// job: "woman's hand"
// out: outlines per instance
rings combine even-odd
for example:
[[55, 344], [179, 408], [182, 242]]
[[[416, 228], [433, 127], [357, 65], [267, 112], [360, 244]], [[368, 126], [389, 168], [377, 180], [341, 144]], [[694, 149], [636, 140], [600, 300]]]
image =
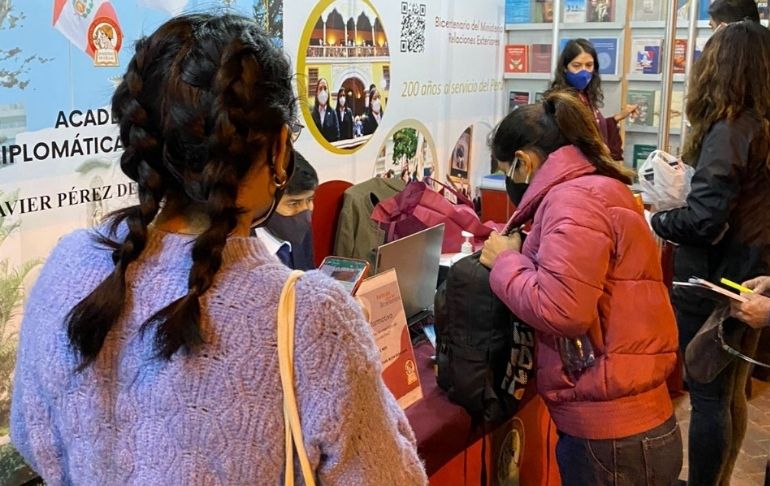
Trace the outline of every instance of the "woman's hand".
[[765, 327], [770, 325], [770, 298], [756, 293], [750, 294], [741, 294], [748, 300], [742, 303], [738, 302], [733, 302], [731, 306], [731, 315], [752, 327], [756, 329]]
[[638, 114], [638, 104], [629, 104], [622, 110], [619, 113], [615, 114], [613, 118], [618, 122], [623, 120], [632, 114]]
[[480, 262], [488, 268], [492, 268], [493, 264], [501, 252], [512, 250], [517, 252], [521, 250], [522, 242], [521, 236], [517, 231], [509, 236], [505, 236], [501, 235], [494, 230], [488, 239], [485, 243], [480, 258]]
[[756, 294], [764, 295], [765, 294], [770, 294], [770, 276], [762, 276], [747, 281], [742, 284], [745, 287], [749, 288]]

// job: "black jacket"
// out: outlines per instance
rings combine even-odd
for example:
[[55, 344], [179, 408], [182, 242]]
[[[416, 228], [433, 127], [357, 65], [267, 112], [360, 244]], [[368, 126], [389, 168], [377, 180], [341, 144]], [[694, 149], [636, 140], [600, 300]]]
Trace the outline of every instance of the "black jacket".
[[[770, 174], [767, 167], [768, 141], [762, 135], [759, 118], [749, 113], [743, 113], [733, 121], [723, 120], [714, 124], [705, 136], [697, 162], [686, 207], [655, 214], [652, 220], [653, 229], [662, 238], [678, 244], [674, 257], [674, 281], [684, 281], [693, 276], [705, 278], [716, 283], [723, 277], [739, 282], [761, 275], [770, 275]], [[699, 298], [687, 289], [674, 288], [672, 298], [678, 311], [695, 315], [708, 315], [713, 309], [713, 303]]]
[[345, 140], [353, 138], [353, 129], [354, 123], [353, 118], [353, 114], [351, 109], [347, 107], [340, 111], [339, 108], [335, 110], [338, 119], [340, 131], [340, 140]]
[[329, 142], [334, 142], [340, 139], [340, 132], [338, 120], [335, 111], [327, 105], [325, 110], [325, 114], [323, 124], [322, 124], [319, 110], [320, 106], [314, 107], [312, 111], [312, 117], [315, 124], [325, 139]]
[[[364, 115], [363, 124], [363, 135], [369, 135], [375, 132], [379, 124], [373, 113], [370, 108], [367, 108]], [[384, 114], [381, 110], [380, 115], [380, 119]]]

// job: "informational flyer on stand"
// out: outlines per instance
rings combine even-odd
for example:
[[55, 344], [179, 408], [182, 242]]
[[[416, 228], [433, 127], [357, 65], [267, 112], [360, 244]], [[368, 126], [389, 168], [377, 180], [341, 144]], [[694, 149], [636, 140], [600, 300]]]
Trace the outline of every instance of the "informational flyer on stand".
[[363, 281], [356, 295], [367, 308], [377, 345], [380, 351], [383, 369], [382, 376], [389, 389], [397, 399], [400, 406], [405, 409], [422, 398], [422, 392], [402, 299], [395, 270], [392, 269]]

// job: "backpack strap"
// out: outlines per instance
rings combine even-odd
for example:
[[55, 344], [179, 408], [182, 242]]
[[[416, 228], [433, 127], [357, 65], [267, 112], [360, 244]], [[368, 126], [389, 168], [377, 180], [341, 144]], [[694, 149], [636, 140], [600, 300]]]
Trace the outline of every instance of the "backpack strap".
[[315, 486], [315, 478], [304, 445], [294, 386], [294, 341], [295, 319], [295, 286], [298, 279], [304, 274], [300, 271], [292, 271], [282, 290], [279, 301], [277, 316], [277, 340], [279, 367], [283, 397], [284, 424], [285, 430], [285, 466], [284, 485], [289, 486], [294, 486], [294, 455], [295, 447], [298, 456], [305, 484], [309, 486]]

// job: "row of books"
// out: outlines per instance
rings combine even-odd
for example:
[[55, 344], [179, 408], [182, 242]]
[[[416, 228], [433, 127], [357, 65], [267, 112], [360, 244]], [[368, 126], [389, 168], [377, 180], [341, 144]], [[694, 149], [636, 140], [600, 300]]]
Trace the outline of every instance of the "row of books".
[[[606, 22], [614, 22], [616, 18], [616, 0], [564, 0], [563, 5], [562, 22], [567, 23]], [[553, 0], [506, 0], [505, 9], [505, 20], [506, 24], [529, 23], [553, 23]], [[632, 21], [663, 21], [666, 16], [666, 8], [670, 3], [666, 0], [633, 0]], [[690, 0], [675, 0], [678, 2], [677, 17], [681, 22], [689, 22], [689, 16]], [[713, 0], [701, 0], [699, 4], [698, 19], [704, 21], [709, 20], [708, 9]], [[768, 20], [768, 0], [757, 0], [761, 19]]]
[[[659, 127], [660, 115], [659, 103], [660, 99], [660, 91], [654, 90], [629, 89], [627, 95], [627, 104], [637, 104], [637, 113], [630, 115], [626, 121], [629, 127], [639, 126], [650, 127]], [[509, 91], [509, 99], [508, 108], [509, 112], [515, 107], [540, 101], [543, 95], [542, 91], [535, 92], [534, 96], [530, 91]], [[675, 129], [681, 125], [684, 106], [683, 92], [675, 89], [672, 93], [670, 126]]]
[[[629, 89], [626, 98], [628, 104], [637, 104], [637, 113], [630, 115], [626, 121], [628, 127], [638, 126], [655, 127], [659, 127], [660, 115], [660, 110], [659, 106], [660, 96], [660, 91], [656, 90]], [[670, 126], [675, 129], [681, 126], [684, 107], [684, 100], [683, 91], [679, 90], [673, 90], [671, 94], [670, 121]]]
[[[550, 73], [552, 61], [552, 44], [510, 44], [505, 46], [504, 57], [504, 73]], [[618, 38], [593, 38], [589, 40], [593, 45], [597, 52], [599, 67], [599, 73], [603, 75], [616, 75], [618, 63]], [[561, 52], [569, 39], [562, 39], [559, 51]]]
[[[564, 23], [611, 22], [615, 21], [615, 6], [616, 0], [564, 0], [562, 19]], [[505, 23], [510, 24], [533, 23], [553, 23], [553, 0], [506, 0], [505, 9]]]
[[[551, 44], [507, 44], [504, 49], [504, 72], [509, 74], [522, 73], [547, 73], [551, 72], [552, 56], [552, 49]], [[661, 61], [664, 50], [664, 41], [662, 37], [651, 37], [647, 38], [633, 38], [631, 49], [632, 61], [629, 72], [636, 74], [660, 74], [662, 65]], [[619, 40], [615, 38], [591, 38], [590, 40], [597, 52], [600, 75], [617, 75], [618, 59], [618, 46]], [[685, 74], [686, 58], [688, 43], [687, 39], [675, 39], [673, 73], [680, 74]], [[708, 38], [697, 38], [694, 55], [697, 61]], [[570, 39], [561, 39], [559, 52], [562, 51]]]
[[[631, 73], [642, 74], [660, 74], [662, 65], [662, 55], [664, 51], [664, 41], [662, 37], [660, 38], [633, 38], [631, 50], [632, 56], [632, 64], [630, 70]], [[673, 72], [677, 74], [684, 74], [686, 66], [686, 58], [688, 46], [688, 39], [675, 39], [673, 66]], [[700, 56], [708, 38], [696, 38], [694, 56], [694, 60], [697, 60]]]
[[512, 111], [516, 106], [520, 106], [538, 102], [542, 99], [544, 92], [540, 91], [534, 93], [534, 99], [529, 91], [509, 91], [509, 97], [508, 112]]

